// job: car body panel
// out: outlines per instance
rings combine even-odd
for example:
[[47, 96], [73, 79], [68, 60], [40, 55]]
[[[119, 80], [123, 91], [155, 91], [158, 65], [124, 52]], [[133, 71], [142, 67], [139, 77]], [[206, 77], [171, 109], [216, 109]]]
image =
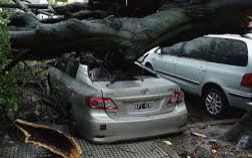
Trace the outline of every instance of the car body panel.
[[191, 93], [197, 93], [200, 85], [203, 83], [206, 72], [206, 66], [204, 62], [203, 61], [191, 59], [176, 57], [176, 62], [175, 71], [176, 77], [182, 89]]
[[58, 69], [54, 67], [50, 67], [49, 70], [49, 72], [51, 80], [52, 81], [54, 82], [54, 87], [56, 87], [57, 92], [61, 92], [62, 96], [66, 102], [65, 103], [67, 104], [71, 102], [73, 102], [76, 104], [82, 104], [84, 98], [81, 97], [84, 96], [101, 96], [102, 94], [101, 90], [94, 86], [90, 83], [84, 82], [81, 80], [75, 79], [66, 74]]
[[[93, 111], [86, 116], [84, 115], [78, 115], [83, 118], [79, 118], [81, 126], [78, 127], [82, 128], [79, 131], [81, 136], [90, 141], [97, 143], [109, 143], [122, 140], [137, 139], [147, 137], [162, 135], [171, 133], [175, 133], [183, 131], [185, 127], [187, 119], [187, 111], [184, 103], [175, 106], [177, 107], [171, 112], [147, 117], [129, 117], [126, 119], [114, 119], [110, 117], [104, 112], [99, 112]], [[75, 112], [85, 113], [85, 109], [79, 107], [75, 109]], [[101, 125], [106, 125], [106, 130], [101, 130]]]
[[[111, 98], [117, 106], [120, 112], [116, 113], [109, 113], [107, 114], [113, 118], [119, 118], [119, 119], [137, 116], [141, 117], [146, 116], [146, 117], [150, 116], [169, 112], [174, 110], [175, 106], [167, 107], [167, 97], [178, 87], [172, 83], [168, 86], [163, 86], [168, 83], [163, 79], [158, 79], [149, 77], [147, 78], [135, 81], [123, 81], [112, 83], [112, 84], [108, 82], [104, 82], [94, 83], [98, 86], [102, 88], [103, 96], [107, 98]], [[147, 110], [135, 110], [135, 106], [138, 104], [146, 104], [153, 106]]]
[[170, 74], [174, 74], [176, 61], [176, 57], [168, 55], [157, 54], [153, 59], [152, 64], [156, 71], [164, 73], [165, 72], [169, 72]]

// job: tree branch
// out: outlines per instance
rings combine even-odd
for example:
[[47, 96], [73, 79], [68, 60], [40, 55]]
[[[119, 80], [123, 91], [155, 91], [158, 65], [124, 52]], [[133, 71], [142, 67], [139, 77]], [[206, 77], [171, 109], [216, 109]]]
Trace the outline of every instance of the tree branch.
[[31, 11], [26, 4], [25, 5], [22, 1], [18, 0], [13, 0], [17, 5], [19, 8], [20, 9], [30, 14], [35, 17], [37, 16], [32, 12]]
[[5, 3], [7, 4], [1, 4], [0, 2], [0, 8], [19, 8], [23, 10], [29, 11], [29, 9], [47, 9], [51, 7], [54, 9], [57, 15], [64, 15], [66, 11], [67, 12], [71, 12], [72, 13], [77, 12], [81, 10], [85, 10], [88, 9], [88, 3], [79, 3], [77, 2], [65, 5], [58, 5], [40, 4], [26, 4], [24, 5], [21, 1], [17, 0], [15, 0], [16, 4], [11, 4]]
[[[234, 0], [230, 4], [225, 0], [220, 1], [214, 0], [200, 0], [194, 0], [201, 2], [203, 6], [211, 8], [207, 13], [200, 16], [195, 16], [190, 10], [187, 3], [180, 3], [185, 7], [177, 8], [172, 8], [141, 18], [133, 18], [123, 17], [119, 18], [111, 17], [107, 17], [102, 19], [88, 20], [80, 20], [73, 18], [54, 23], [45, 24], [35, 20], [31, 28], [29, 22], [10, 30], [11, 38], [11, 47], [15, 49], [24, 50], [29, 50], [27, 58], [36, 58], [40, 59], [54, 57], [73, 51], [78, 52], [84, 52], [89, 51], [94, 52], [96, 56], [104, 58], [105, 54], [109, 54], [111, 59], [115, 58], [114, 63], [120, 55], [121, 61], [118, 65], [122, 62], [131, 63], [148, 50], [156, 46], [169, 46], [178, 42], [189, 40], [202, 35], [213, 33], [236, 33], [241, 34], [246, 33], [249, 20], [243, 13], [244, 9], [244, 5], [234, 7]], [[80, 18], [93, 17], [98, 11], [95, 12], [84, 10], [80, 12], [73, 13], [74, 17]], [[76, 5], [70, 5], [69, 11], [76, 11]], [[62, 13], [66, 11], [64, 6]], [[195, 2], [191, 5], [199, 4]], [[223, 8], [224, 3], [227, 6]], [[47, 22], [56, 22], [52, 20]], [[55, 21], [61, 20], [60, 18]], [[250, 7], [252, 8], [252, 3]]]
[[59, 16], [56, 18], [49, 18], [40, 20], [40, 22], [45, 23], [55, 23], [66, 20], [70, 18], [75, 18], [80, 20], [92, 18], [98, 19], [103, 18], [109, 15], [109, 14], [103, 11], [97, 10], [91, 11], [93, 10], [83, 10], [78, 12], [77, 12], [70, 15], [70, 17], [60, 16]]

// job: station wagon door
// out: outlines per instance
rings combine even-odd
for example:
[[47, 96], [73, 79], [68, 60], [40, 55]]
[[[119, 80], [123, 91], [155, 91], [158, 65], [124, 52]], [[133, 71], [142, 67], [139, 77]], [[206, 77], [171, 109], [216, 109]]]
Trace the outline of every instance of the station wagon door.
[[207, 37], [203, 37], [190, 41], [185, 43], [185, 44], [182, 51], [179, 55], [176, 60], [175, 67], [175, 73], [177, 80], [177, 82], [181, 87], [184, 90], [192, 93], [197, 94], [198, 92], [199, 87], [203, 80], [206, 72], [207, 67], [206, 66], [206, 61], [208, 50], [209, 50], [212, 39], [211, 39]]
[[180, 44], [176, 44], [170, 47], [165, 47], [161, 49], [161, 53], [155, 56], [154, 62], [153, 60], [154, 65], [153, 65], [155, 70], [162, 76], [171, 80], [173, 80], [173, 77], [175, 69], [175, 62], [178, 54], [181, 52], [183, 43], [178, 43]]

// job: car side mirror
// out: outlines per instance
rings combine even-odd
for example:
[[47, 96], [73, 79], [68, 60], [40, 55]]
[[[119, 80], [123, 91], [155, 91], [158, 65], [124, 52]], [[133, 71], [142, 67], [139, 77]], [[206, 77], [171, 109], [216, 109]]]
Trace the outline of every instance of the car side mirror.
[[154, 53], [161, 55], [162, 54], [162, 50], [163, 49], [159, 48], [155, 50]]

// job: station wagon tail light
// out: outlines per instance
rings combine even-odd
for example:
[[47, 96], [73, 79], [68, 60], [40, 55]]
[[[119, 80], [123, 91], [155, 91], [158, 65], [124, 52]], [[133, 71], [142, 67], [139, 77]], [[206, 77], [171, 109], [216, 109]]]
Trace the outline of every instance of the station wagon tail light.
[[85, 101], [86, 105], [93, 109], [100, 110], [104, 110], [108, 112], [117, 112], [118, 110], [118, 109], [116, 105], [111, 98], [97, 97], [85, 97]]
[[169, 96], [168, 97], [168, 106], [178, 104], [184, 101], [184, 93], [181, 91], [175, 91]]
[[252, 75], [250, 72], [249, 74], [245, 74], [242, 79], [241, 82], [241, 86], [249, 88], [252, 88]]

